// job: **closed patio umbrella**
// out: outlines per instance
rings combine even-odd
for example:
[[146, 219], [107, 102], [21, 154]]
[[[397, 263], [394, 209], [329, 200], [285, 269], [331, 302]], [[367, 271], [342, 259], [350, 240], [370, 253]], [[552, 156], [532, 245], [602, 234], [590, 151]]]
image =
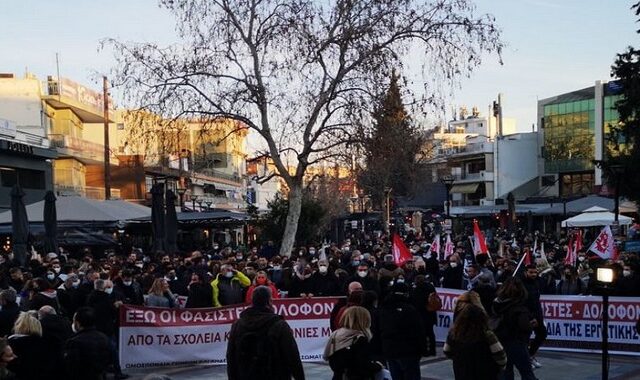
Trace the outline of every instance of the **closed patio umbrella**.
[[45, 232], [44, 239], [44, 253], [53, 252], [57, 252], [57, 221], [56, 198], [52, 191], [48, 191], [45, 196], [45, 202], [43, 212], [43, 219]]
[[152, 243], [152, 254], [155, 254], [159, 251], [163, 251], [165, 248], [165, 240], [166, 242], [165, 230], [164, 197], [163, 184], [156, 184], [151, 188], [152, 199], [151, 216], [153, 240]]
[[29, 235], [29, 223], [23, 198], [25, 194], [19, 185], [15, 184], [11, 191], [11, 204], [12, 226], [12, 243], [14, 256], [20, 265], [24, 266], [26, 263], [27, 248]]
[[166, 217], [165, 221], [166, 245], [166, 249], [167, 253], [173, 254], [178, 250], [177, 245], [177, 235], [178, 223], [176, 211], [175, 206], [176, 195], [170, 190], [166, 190]]

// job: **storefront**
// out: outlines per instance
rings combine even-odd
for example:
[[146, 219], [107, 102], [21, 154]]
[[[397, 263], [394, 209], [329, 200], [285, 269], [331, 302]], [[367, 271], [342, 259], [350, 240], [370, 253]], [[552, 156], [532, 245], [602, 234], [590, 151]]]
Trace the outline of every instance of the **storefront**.
[[[25, 192], [25, 205], [42, 200], [47, 190], [53, 190], [52, 161], [56, 156], [56, 151], [48, 148], [48, 140], [35, 135], [21, 136], [26, 133], [17, 132], [18, 137], [27, 137], [29, 143], [14, 139], [0, 139], [0, 210], [10, 209], [11, 201], [11, 189], [15, 184], [19, 184]], [[39, 146], [31, 143], [40, 143]]]

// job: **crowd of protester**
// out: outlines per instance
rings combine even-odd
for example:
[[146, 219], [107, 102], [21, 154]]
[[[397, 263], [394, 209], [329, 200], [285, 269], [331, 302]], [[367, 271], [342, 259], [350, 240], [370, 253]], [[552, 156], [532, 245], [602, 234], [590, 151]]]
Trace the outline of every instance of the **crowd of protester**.
[[[473, 352], [474, 348], [460, 340], [470, 328], [481, 328], [475, 336], [491, 343], [486, 358], [495, 358], [496, 369], [506, 365], [512, 379], [514, 365], [523, 378], [535, 378], [531, 369], [540, 366], [534, 355], [547, 336], [539, 300], [541, 294], [590, 294], [597, 290], [594, 271], [598, 258], [581, 249], [575, 264], [565, 262], [567, 238], [563, 236], [547, 236], [537, 233], [508, 234], [500, 230], [485, 231], [490, 254], [475, 255], [467, 232], [453, 237], [454, 251], [449, 255], [431, 250], [432, 234], [409, 233], [403, 238], [414, 257], [398, 267], [387, 238], [368, 235], [348, 239], [340, 244], [316, 244], [297, 248], [288, 256], [280, 256], [273, 242], [247, 248], [216, 245], [208, 249], [184, 253], [145, 252], [135, 248], [125, 254], [111, 253], [93, 254], [89, 248], [71, 254], [63, 249], [55, 253], [31, 254], [25, 267], [18, 266], [11, 253], [0, 254], [0, 335], [8, 338], [1, 342], [0, 379], [13, 375], [18, 379], [61, 378], [99, 378], [107, 371], [113, 372], [115, 378], [125, 378], [117, 363], [118, 309], [122, 304], [172, 308], [180, 306], [191, 308], [215, 307], [252, 302], [255, 289], [267, 287], [274, 298], [345, 296], [336, 306], [330, 318], [336, 341], [344, 343], [343, 329], [360, 330], [367, 341], [367, 356], [373, 364], [370, 369], [388, 368], [393, 378], [420, 379], [420, 357], [435, 355], [435, 336], [436, 310], [430, 307], [435, 286], [473, 291], [473, 301], [459, 311], [459, 324], [453, 326], [447, 348], [454, 359], [454, 369], [460, 352]], [[612, 265], [616, 272], [613, 295], [640, 296], [640, 277], [637, 255], [623, 254]], [[533, 261], [514, 278], [514, 272], [520, 258], [528, 251]], [[485, 329], [496, 319], [510, 320], [514, 326], [492, 326], [494, 334]], [[352, 371], [333, 362], [337, 374]], [[55, 354], [40, 355], [39, 349]], [[500, 353], [503, 348], [506, 353], [505, 363]], [[531, 329], [536, 337], [529, 343]], [[335, 348], [326, 356], [331, 361]]]

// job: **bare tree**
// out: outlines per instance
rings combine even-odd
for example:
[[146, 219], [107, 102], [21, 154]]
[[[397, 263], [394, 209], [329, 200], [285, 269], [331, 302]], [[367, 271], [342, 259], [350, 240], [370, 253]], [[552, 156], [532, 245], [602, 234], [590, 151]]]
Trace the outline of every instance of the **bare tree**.
[[[280, 253], [288, 256], [294, 243], [301, 206], [303, 179], [307, 167], [334, 155], [336, 151], [352, 141], [353, 122], [368, 117], [371, 98], [391, 72], [391, 68], [418, 66], [430, 77], [450, 82], [470, 73], [480, 63], [485, 53], [500, 53], [502, 45], [493, 17], [488, 15], [475, 16], [475, 8], [469, 0], [435, 0], [431, 2], [403, 0], [160, 0], [160, 5], [175, 15], [180, 43], [167, 47], [148, 44], [106, 41], [116, 52], [117, 61], [116, 77], [126, 90], [126, 99], [137, 106], [172, 117], [187, 115], [212, 118], [232, 118], [240, 121], [260, 135], [277, 170], [289, 189], [289, 207], [285, 232]], [[294, 169], [290, 171], [286, 159], [294, 160]]]

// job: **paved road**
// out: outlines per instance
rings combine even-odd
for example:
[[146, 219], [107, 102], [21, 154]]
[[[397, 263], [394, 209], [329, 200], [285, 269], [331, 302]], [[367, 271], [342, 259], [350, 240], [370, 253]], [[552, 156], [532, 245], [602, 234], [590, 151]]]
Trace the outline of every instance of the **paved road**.
[[[594, 380], [601, 379], [600, 355], [592, 354], [582, 354], [547, 352], [541, 352], [537, 357], [544, 366], [536, 371], [537, 377], [541, 380], [552, 380], [556, 379], [569, 380]], [[153, 373], [160, 373], [168, 375], [175, 380], [211, 380], [226, 379], [226, 370], [224, 366], [195, 366], [160, 370], [128, 371], [132, 379], [142, 380], [147, 375]], [[621, 380], [640, 379], [640, 358], [634, 357], [614, 356], [611, 360], [609, 380]], [[422, 380], [440, 380], [453, 379], [453, 374], [450, 362], [440, 354], [436, 357], [423, 360], [421, 368]], [[331, 378], [331, 371], [325, 363], [306, 363], [304, 367], [307, 380], [325, 380]]]

